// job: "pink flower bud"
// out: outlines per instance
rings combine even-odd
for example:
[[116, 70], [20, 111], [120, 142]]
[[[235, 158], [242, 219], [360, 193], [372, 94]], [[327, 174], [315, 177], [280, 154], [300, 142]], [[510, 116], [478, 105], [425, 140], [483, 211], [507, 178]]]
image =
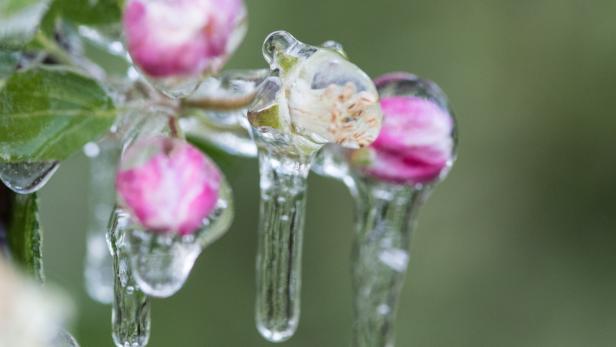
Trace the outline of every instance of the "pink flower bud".
[[445, 108], [446, 102], [442, 93], [432, 82], [419, 79], [414, 76], [399, 74], [380, 79], [381, 83], [377, 79], [377, 87], [381, 95], [381, 106], [384, 116], [384, 121], [382, 129], [377, 139], [370, 147], [372, 154], [372, 161], [364, 168], [364, 172], [379, 179], [396, 183], [411, 184], [422, 184], [429, 183], [442, 176], [453, 160], [454, 144], [454, 121], [449, 111]]
[[196, 148], [182, 140], [165, 138], [153, 138], [136, 143], [123, 155], [116, 179], [117, 194], [132, 214], [146, 229], [156, 232], [174, 232], [184, 235], [192, 233], [200, 227], [203, 221], [214, 209], [218, 199], [221, 180], [221, 174], [217, 166]]
[[123, 25], [129, 51], [134, 62], [147, 75], [157, 78], [197, 74], [219, 70], [239, 44], [245, 32], [246, 9], [242, 0], [128, 0], [124, 12]]

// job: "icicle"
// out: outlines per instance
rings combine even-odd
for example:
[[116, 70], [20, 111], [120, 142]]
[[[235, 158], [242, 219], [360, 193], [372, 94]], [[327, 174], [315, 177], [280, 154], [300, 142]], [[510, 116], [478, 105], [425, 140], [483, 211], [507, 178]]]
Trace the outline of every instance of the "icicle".
[[147, 345], [150, 333], [150, 303], [148, 298], [139, 288], [134, 279], [130, 264], [129, 255], [126, 250], [126, 231], [130, 222], [130, 215], [120, 209], [115, 209], [109, 224], [108, 240], [113, 259], [114, 285], [114, 299], [112, 309], [112, 336], [117, 347], [142, 347]]
[[58, 161], [49, 161], [47, 162], [26, 162], [4, 163], [0, 163], [0, 179], [10, 189], [19, 194], [29, 194], [37, 191], [43, 187], [49, 180], [59, 167]]
[[263, 48], [265, 58], [270, 64], [271, 74], [260, 86], [254, 101], [249, 110], [248, 116], [259, 151], [261, 198], [257, 268], [256, 325], [263, 337], [273, 342], [283, 342], [293, 335], [299, 323], [301, 276], [301, 257], [306, 191], [306, 179], [316, 152], [326, 143], [339, 143], [346, 147], [357, 148], [371, 143], [377, 136], [380, 126], [381, 117], [376, 90], [370, 79], [357, 67], [335, 50], [305, 45], [286, 32], [275, 32], [266, 39]]
[[378, 138], [370, 147], [349, 152], [345, 154], [352, 171], [346, 175], [344, 171], [324, 170], [335, 175], [342, 173], [356, 201], [356, 228], [352, 267], [355, 321], [353, 331], [353, 347], [393, 347], [395, 338], [394, 326], [399, 299], [410, 256], [409, 252], [411, 233], [420, 204], [426, 197], [431, 187], [444, 178], [454, 161], [456, 136], [454, 120], [445, 96], [435, 83], [407, 74], [397, 73], [384, 76], [376, 80], [384, 116], [384, 125]]
[[422, 192], [411, 187], [384, 183], [363, 181], [358, 184], [358, 193], [355, 197], [356, 203], [356, 230], [352, 261], [352, 269], [354, 296], [354, 310], [355, 320], [353, 328], [353, 347], [393, 347], [395, 335], [394, 325], [401, 289], [403, 285], [410, 254], [410, 239], [414, 222], [413, 217], [421, 202]]
[[306, 199], [306, 181], [308, 174], [310, 157], [301, 162], [282, 156], [273, 157], [262, 153], [259, 158], [261, 181], [261, 201], [257, 263], [257, 284], [256, 317], [258, 331], [267, 339], [276, 342], [290, 338], [297, 328], [299, 322], [300, 304], [299, 298], [301, 283], [301, 259], [305, 203]]

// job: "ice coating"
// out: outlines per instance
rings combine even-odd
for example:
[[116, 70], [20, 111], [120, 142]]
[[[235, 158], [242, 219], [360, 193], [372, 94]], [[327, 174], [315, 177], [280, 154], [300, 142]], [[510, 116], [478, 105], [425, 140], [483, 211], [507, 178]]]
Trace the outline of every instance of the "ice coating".
[[116, 187], [120, 198], [133, 215], [146, 229], [156, 232], [172, 232], [184, 235], [194, 232], [214, 209], [218, 198], [221, 179], [221, 173], [214, 163], [193, 146], [181, 140], [166, 138], [154, 138], [138, 142], [128, 149], [121, 161], [116, 181]]
[[300, 42], [286, 32], [274, 32], [264, 42], [264, 55], [272, 70], [272, 74], [257, 93], [256, 101], [249, 111], [249, 119], [254, 128], [293, 135], [292, 141], [297, 145], [314, 145], [318, 147], [327, 143], [336, 143], [348, 148], [360, 148], [368, 145], [376, 139], [380, 128], [382, 117], [375, 86], [365, 73], [335, 50], [307, 45]]
[[361, 167], [364, 173], [384, 181], [407, 184], [427, 184], [445, 175], [454, 158], [455, 136], [455, 121], [447, 106], [446, 98], [440, 89], [432, 82], [420, 79], [412, 75], [398, 73], [383, 76], [377, 80], [377, 87], [381, 95], [381, 105], [384, 115], [383, 127], [376, 141], [365, 151], [357, 151], [352, 155], [353, 161]]

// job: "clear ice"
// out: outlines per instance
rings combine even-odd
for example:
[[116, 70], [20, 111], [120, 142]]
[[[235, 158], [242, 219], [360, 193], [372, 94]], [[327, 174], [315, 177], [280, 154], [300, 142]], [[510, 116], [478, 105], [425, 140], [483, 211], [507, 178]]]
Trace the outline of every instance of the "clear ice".
[[414, 216], [421, 202], [423, 192], [408, 186], [396, 185], [371, 181], [362, 180], [357, 182], [355, 198], [356, 204], [356, 227], [352, 258], [353, 298], [354, 308], [353, 347], [393, 347], [395, 338], [395, 325], [396, 313], [410, 255], [410, 242], [414, 221]]
[[269, 72], [268, 70], [231, 70], [208, 78], [202, 83], [194, 94], [187, 98], [182, 100], [183, 117], [180, 121], [180, 125], [188, 137], [211, 144], [228, 153], [234, 155], [249, 157], [256, 157], [257, 149], [251, 135], [250, 125], [246, 117], [248, 107], [254, 98], [257, 86], [262, 82]]
[[378, 103], [378, 96], [372, 81], [357, 67], [351, 63], [337, 49], [311, 46], [301, 43], [287, 32], [276, 32], [269, 35], [263, 46], [264, 57], [270, 65], [270, 76], [263, 81], [257, 90], [255, 99], [249, 109], [248, 116], [259, 153], [261, 197], [260, 216], [258, 231], [256, 319], [257, 328], [263, 337], [272, 342], [281, 342], [290, 338], [297, 329], [300, 314], [301, 258], [306, 195], [306, 179], [316, 152], [326, 143], [338, 143], [350, 148], [362, 147], [372, 142], [378, 134], [382, 117]]
[[129, 258], [133, 276], [138, 287], [149, 296], [162, 298], [172, 296], [184, 285], [197, 258], [205, 248], [225, 234], [233, 220], [232, 194], [229, 186], [224, 180], [221, 185], [220, 195], [215, 210], [204, 220], [201, 228], [192, 234], [186, 235], [181, 235], [166, 233], [156, 233], [145, 230], [135, 223], [129, 224], [124, 232], [126, 244], [126, 250]]
[[104, 304], [112, 304], [114, 291], [112, 259], [107, 243], [106, 237], [109, 219], [114, 209], [116, 199], [115, 188], [115, 174], [121, 150], [138, 138], [168, 132], [168, 124], [169, 114], [166, 108], [145, 105], [142, 101], [133, 101], [127, 104], [127, 111], [120, 115], [111, 133], [97, 143], [89, 143], [84, 146], [84, 152], [90, 161], [90, 173], [89, 202], [90, 206], [88, 227], [86, 238], [86, 255], [84, 271], [85, 285], [87, 292], [92, 299]]
[[114, 210], [109, 223], [108, 243], [113, 259], [114, 298], [112, 308], [112, 336], [116, 347], [141, 347], [146, 346], [149, 339], [151, 322], [150, 315], [150, 302], [148, 296], [140, 290], [134, 278], [126, 245], [126, 231], [131, 222], [129, 214], [118, 208]]
[[45, 162], [20, 162], [0, 163], [0, 179], [10, 189], [19, 194], [29, 194], [37, 191], [43, 187], [49, 180], [59, 167], [59, 163], [55, 161], [47, 161]]

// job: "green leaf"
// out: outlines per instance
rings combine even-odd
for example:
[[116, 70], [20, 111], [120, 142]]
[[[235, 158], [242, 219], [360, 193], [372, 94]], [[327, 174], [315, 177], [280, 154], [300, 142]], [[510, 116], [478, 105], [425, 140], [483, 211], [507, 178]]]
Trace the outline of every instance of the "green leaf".
[[122, 13], [120, 3], [116, 0], [55, 0], [53, 6], [53, 10], [60, 16], [76, 24], [93, 25], [103, 25], [116, 23], [120, 21]]
[[4, 84], [4, 81], [12, 75], [16, 69], [19, 59], [19, 54], [13, 51], [5, 50], [0, 49], [0, 90]]
[[42, 230], [39, 223], [38, 204], [38, 199], [36, 193], [26, 195], [14, 194], [12, 205], [12, 214], [7, 237], [12, 259], [21, 266], [28, 273], [43, 283], [44, 277], [42, 255]]
[[36, 31], [43, 16], [47, 11], [50, 0], [0, 0], [0, 49], [17, 49], [29, 42]]
[[15, 73], [7, 81], [0, 93], [0, 162], [37, 161], [63, 160], [79, 149], [85, 144], [98, 138], [106, 132], [112, 124], [116, 113], [111, 100], [97, 82], [71, 70], [55, 68], [40, 68]]

